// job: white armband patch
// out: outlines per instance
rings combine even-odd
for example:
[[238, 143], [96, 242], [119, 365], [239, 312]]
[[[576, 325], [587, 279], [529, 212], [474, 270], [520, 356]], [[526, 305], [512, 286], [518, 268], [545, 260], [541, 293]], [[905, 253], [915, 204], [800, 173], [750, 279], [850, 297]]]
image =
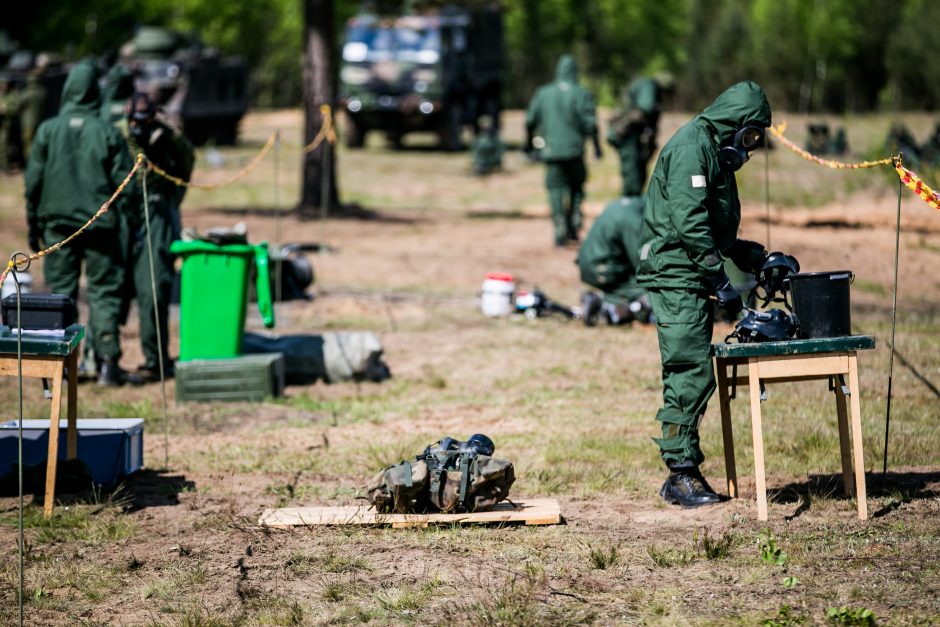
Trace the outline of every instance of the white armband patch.
[[691, 175], [691, 186], [694, 188], [702, 188], [706, 187], [706, 179], [704, 175]]

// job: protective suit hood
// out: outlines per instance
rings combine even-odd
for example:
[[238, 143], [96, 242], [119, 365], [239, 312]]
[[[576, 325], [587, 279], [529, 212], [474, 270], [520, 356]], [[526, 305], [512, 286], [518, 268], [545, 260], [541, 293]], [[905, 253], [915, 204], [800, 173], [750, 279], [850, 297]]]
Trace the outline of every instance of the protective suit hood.
[[734, 138], [735, 133], [747, 123], [765, 128], [771, 125], [771, 109], [764, 92], [758, 84], [752, 81], [743, 81], [731, 86], [716, 98], [697, 118], [706, 121], [713, 129], [717, 136], [719, 144], [726, 144]]
[[135, 93], [134, 79], [134, 75], [127, 67], [120, 63], [116, 63], [110, 69], [106, 75], [103, 97], [105, 101], [125, 100]]
[[63, 88], [61, 100], [62, 104], [60, 113], [66, 113], [80, 111], [90, 112], [94, 111], [96, 115], [100, 105], [100, 92], [97, 81], [98, 77], [97, 70], [93, 64], [85, 60], [76, 64], [69, 73]]
[[578, 79], [578, 71], [577, 64], [573, 56], [569, 54], [564, 54], [559, 59], [556, 66], [556, 72], [555, 77], [556, 81], [562, 81], [576, 83]]

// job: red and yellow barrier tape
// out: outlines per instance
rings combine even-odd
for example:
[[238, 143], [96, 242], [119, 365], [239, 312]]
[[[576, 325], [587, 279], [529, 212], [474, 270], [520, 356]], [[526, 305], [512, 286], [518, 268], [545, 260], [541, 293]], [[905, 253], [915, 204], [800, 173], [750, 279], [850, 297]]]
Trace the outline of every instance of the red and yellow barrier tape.
[[920, 177], [906, 168], [899, 161], [895, 163], [895, 169], [902, 183], [916, 194], [931, 207], [936, 210], [940, 210], [940, 195], [922, 181]]

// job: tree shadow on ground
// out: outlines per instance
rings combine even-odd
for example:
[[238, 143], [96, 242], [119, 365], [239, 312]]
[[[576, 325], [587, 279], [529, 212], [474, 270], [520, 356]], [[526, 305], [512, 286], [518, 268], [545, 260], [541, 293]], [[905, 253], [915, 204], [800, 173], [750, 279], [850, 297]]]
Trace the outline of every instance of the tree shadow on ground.
[[193, 491], [195, 490], [195, 483], [181, 475], [174, 475], [149, 469], [145, 469], [131, 475], [125, 479], [123, 491], [131, 500], [130, 511], [136, 511], [150, 507], [171, 506], [179, 504], [179, 493]]
[[[248, 217], [274, 220], [279, 215], [283, 218], [297, 218], [303, 221], [319, 220], [319, 209], [301, 212], [294, 208], [250, 207], [212, 207], [199, 212], [242, 218]], [[347, 203], [338, 208], [330, 210], [326, 216], [330, 219], [372, 221], [381, 223], [410, 225], [423, 221], [418, 217], [394, 215], [365, 207], [357, 203]]]
[[[879, 510], [871, 514], [871, 518], [878, 518], [886, 515], [906, 504], [916, 500], [940, 498], [940, 471], [913, 471], [909, 472], [866, 473], [867, 498], [885, 498], [889, 501]], [[776, 489], [768, 490], [768, 500], [773, 503], [780, 504], [798, 503], [797, 509], [790, 515], [785, 517], [788, 521], [798, 517], [810, 509], [814, 499], [827, 498], [848, 500], [852, 497], [844, 496], [841, 474], [812, 475], [805, 481], [793, 482]]]

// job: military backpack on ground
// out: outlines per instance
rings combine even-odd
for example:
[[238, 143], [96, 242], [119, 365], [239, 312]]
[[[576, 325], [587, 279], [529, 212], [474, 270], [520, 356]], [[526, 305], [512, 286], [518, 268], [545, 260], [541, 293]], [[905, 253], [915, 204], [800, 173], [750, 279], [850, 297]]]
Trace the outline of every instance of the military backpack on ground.
[[447, 437], [429, 446], [412, 461], [405, 461], [387, 468], [377, 475], [368, 491], [368, 498], [379, 513], [417, 513], [436, 511], [448, 513], [486, 511], [508, 497], [509, 489], [515, 480], [512, 462], [491, 457], [495, 447], [489, 437], [478, 434], [463, 442]]

